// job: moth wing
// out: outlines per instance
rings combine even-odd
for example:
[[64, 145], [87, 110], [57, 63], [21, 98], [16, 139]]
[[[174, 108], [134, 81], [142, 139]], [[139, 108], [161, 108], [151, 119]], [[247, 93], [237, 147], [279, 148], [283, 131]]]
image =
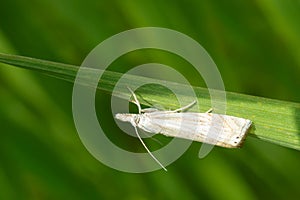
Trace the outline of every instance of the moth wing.
[[162, 112], [147, 113], [147, 119], [141, 128], [149, 132], [165, 134], [167, 136], [176, 137], [217, 145], [225, 147], [237, 147], [241, 146], [249, 129], [251, 125], [251, 121], [246, 119], [225, 115], [216, 114], [208, 113], [174, 113], [166, 111]]

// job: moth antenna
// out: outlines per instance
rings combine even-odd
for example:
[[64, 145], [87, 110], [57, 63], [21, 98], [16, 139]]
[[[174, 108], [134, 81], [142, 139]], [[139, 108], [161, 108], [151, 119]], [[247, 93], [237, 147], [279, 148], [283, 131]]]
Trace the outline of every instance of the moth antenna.
[[191, 108], [197, 101], [195, 100], [189, 104], [185, 106], [172, 111], [173, 112], [180, 112], [187, 109]]
[[151, 137], [150, 136], [147, 132], [145, 132], [143, 133], [149, 137], [151, 138], [148, 138], [156, 142], [162, 146], [163, 146], [162, 141], [161, 143], [158, 139]]
[[146, 150], [155, 161], [166, 171], [168, 170], [160, 163], [160, 162], [150, 151], [147, 147], [145, 143], [144, 143], [142, 139], [138, 133], [138, 131], [135, 125], [134, 128], [137, 136], [142, 144]]
[[141, 109], [142, 111], [140, 103], [137, 98], [134, 92], [127, 86], [128, 90], [130, 91], [134, 98], [134, 101], [138, 108], [139, 114], [141, 114]]

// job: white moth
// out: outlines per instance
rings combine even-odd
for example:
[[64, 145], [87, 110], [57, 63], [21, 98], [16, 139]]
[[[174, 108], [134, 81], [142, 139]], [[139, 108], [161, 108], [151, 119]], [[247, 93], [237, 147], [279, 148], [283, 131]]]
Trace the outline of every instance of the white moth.
[[134, 128], [137, 136], [149, 154], [163, 169], [167, 171], [165, 167], [154, 157], [141, 138], [137, 131], [137, 127], [147, 132], [161, 134], [172, 137], [177, 137], [195, 141], [207, 143], [228, 148], [236, 148], [241, 146], [252, 123], [250, 120], [226, 115], [209, 113], [211, 110], [205, 113], [200, 113], [188, 112], [180, 113], [180, 112], [189, 108], [197, 102], [195, 101], [184, 107], [171, 111], [160, 111], [154, 108], [141, 109], [140, 103], [132, 90], [128, 87], [134, 98], [133, 104], [134, 102], [137, 106], [140, 114], [132, 114], [128, 113], [115, 115], [116, 119], [126, 122], [130, 122]]

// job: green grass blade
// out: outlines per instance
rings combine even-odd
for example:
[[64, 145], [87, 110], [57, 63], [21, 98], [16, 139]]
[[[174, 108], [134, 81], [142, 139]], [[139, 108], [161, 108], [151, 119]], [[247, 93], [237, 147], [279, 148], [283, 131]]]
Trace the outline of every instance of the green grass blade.
[[[227, 98], [227, 114], [252, 120], [256, 127], [250, 131], [249, 136], [255, 137], [268, 142], [295, 149], [300, 150], [300, 133], [299, 129], [300, 123], [300, 104], [296, 103], [276, 100], [230, 92], [226, 92]], [[0, 54], [0, 62], [19, 67], [41, 72], [59, 79], [63, 79], [67, 81], [74, 82], [79, 66], [70, 65], [14, 55]], [[145, 105], [151, 105], [159, 104], [165, 107], [173, 109], [179, 107], [165, 90], [158, 90], [154, 87], [150, 85], [138, 91], [143, 98], [140, 102]], [[106, 71], [103, 75], [98, 86], [100, 90], [111, 93], [117, 80], [123, 75], [121, 73]], [[128, 93], [126, 86], [134, 84], [139, 85], [140, 82], [145, 80], [151, 82], [151, 78], [142, 77], [133, 75], [126, 75], [123, 90], [115, 95], [121, 98], [125, 98]], [[207, 89], [198, 87], [193, 87], [196, 93], [201, 106], [201, 112], [210, 108], [210, 97]], [[181, 84], [171, 82], [168, 84], [175, 84], [184, 97], [189, 101], [193, 101], [192, 97], [186, 95], [185, 92], [188, 86]], [[87, 75], [81, 81], [81, 83], [89, 86], [89, 73], [94, 73], [96, 69], [87, 69]]]

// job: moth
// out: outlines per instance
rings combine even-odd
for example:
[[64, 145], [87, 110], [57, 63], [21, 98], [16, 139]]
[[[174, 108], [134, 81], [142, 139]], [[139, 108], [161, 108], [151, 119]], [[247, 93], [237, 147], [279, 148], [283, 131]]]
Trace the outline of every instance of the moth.
[[211, 110], [205, 113], [187, 112], [181, 112], [193, 106], [197, 102], [194, 101], [188, 105], [178, 109], [169, 111], [162, 111], [152, 108], [141, 109], [141, 106], [134, 92], [128, 87], [134, 99], [133, 103], [137, 105], [139, 114], [123, 113], [115, 114], [115, 118], [121, 121], [131, 123], [135, 130], [137, 136], [146, 150], [155, 161], [165, 170], [167, 169], [154, 157], [141, 138], [138, 132], [138, 128], [150, 133], [161, 134], [172, 137], [177, 137], [210, 144], [228, 148], [234, 148], [241, 147], [246, 136], [251, 126], [252, 122], [248, 119], [240, 118], [232, 116], [211, 113]]

